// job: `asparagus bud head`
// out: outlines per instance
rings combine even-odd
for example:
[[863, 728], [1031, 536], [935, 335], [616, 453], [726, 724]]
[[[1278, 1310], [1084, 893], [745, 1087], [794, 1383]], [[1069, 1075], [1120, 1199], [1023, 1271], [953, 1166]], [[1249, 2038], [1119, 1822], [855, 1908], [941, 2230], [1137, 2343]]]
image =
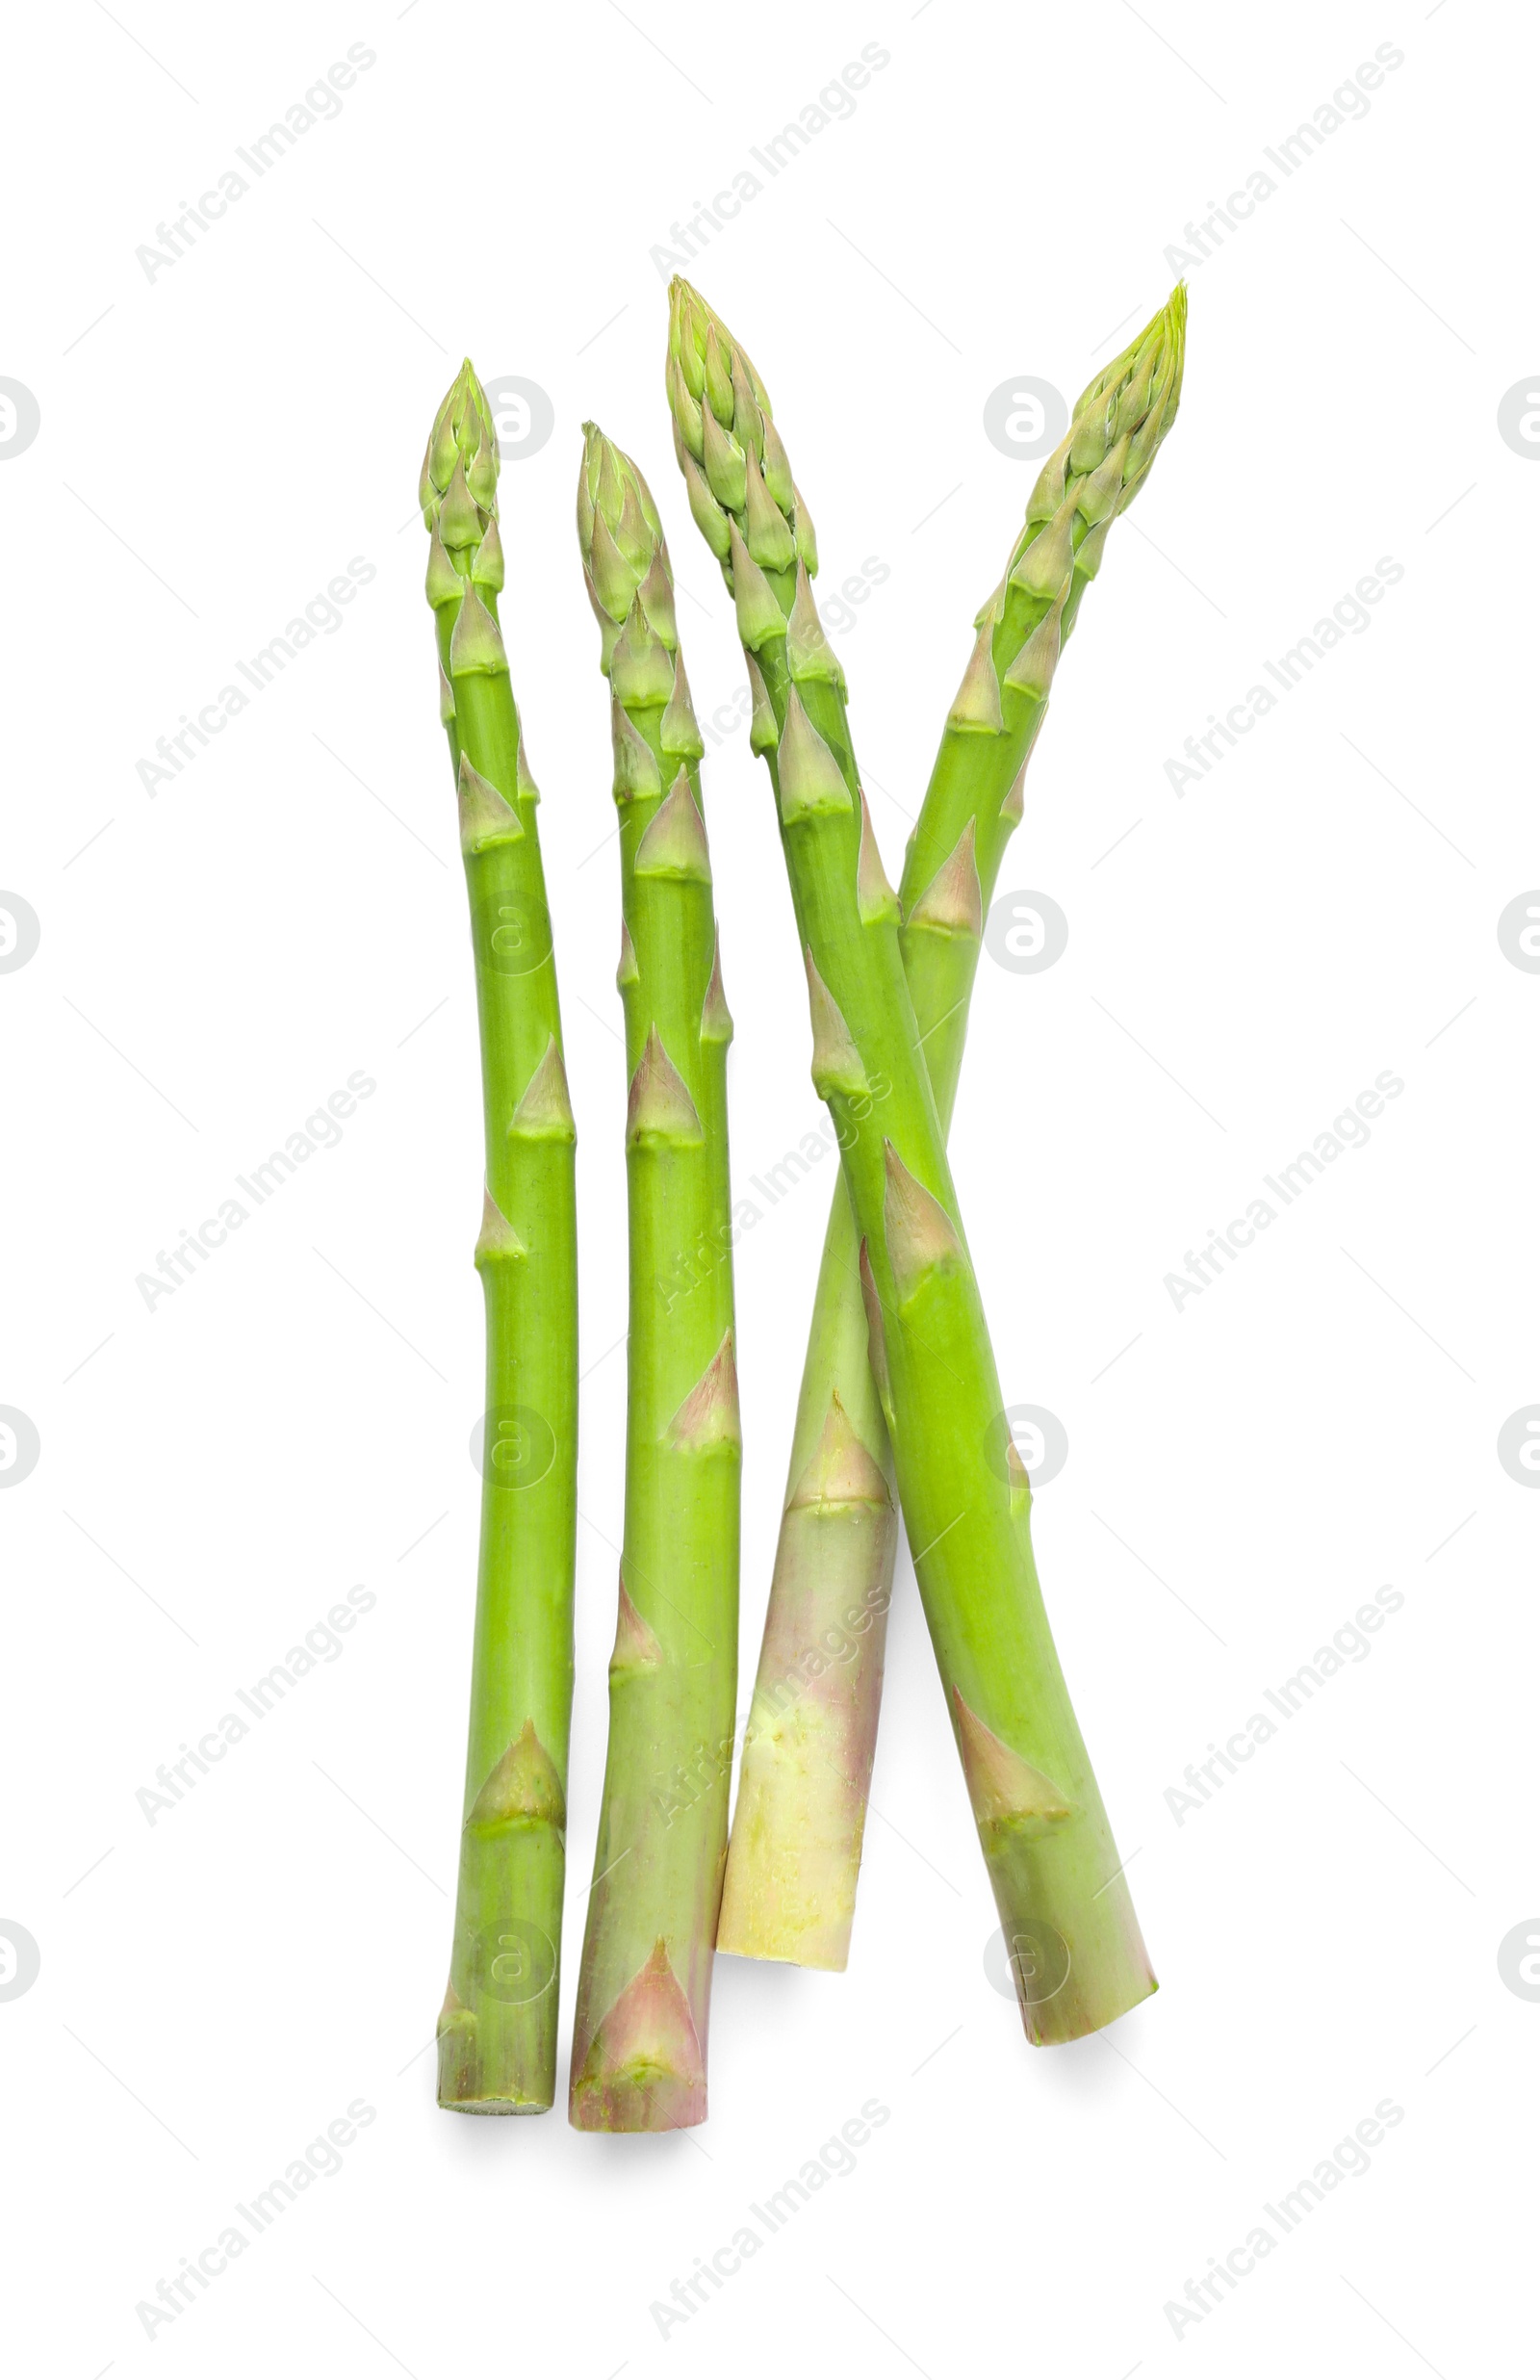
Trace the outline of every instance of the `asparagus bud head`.
[[418, 486], [424, 526], [431, 531], [438, 524], [442, 506], [457, 478], [484, 521], [496, 515], [496, 491], [500, 463], [490, 404], [469, 358], [465, 360], [437, 412]]
[[719, 562], [731, 592], [746, 556], [757, 573], [787, 571], [801, 560], [809, 576], [817, 574], [817, 550], [812, 522], [793, 481], [785, 451], [773, 421], [769, 395], [747, 353], [698, 292], [678, 276], [669, 289], [670, 317], [665, 383], [692, 513]]

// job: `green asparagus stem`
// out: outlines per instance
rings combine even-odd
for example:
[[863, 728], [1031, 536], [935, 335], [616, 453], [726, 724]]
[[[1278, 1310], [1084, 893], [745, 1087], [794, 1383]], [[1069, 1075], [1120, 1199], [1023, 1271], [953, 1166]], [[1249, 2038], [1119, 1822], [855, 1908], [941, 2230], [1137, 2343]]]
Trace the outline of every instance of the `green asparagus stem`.
[[[847, 727], [842, 675], [823, 634], [810, 590], [817, 551], [760, 379], [743, 350], [688, 284], [671, 285], [668, 393], [693, 512], [730, 578], [741, 638], [765, 694], [757, 738], [768, 756], [808, 982], [813, 1032], [813, 1080], [834, 1122], [858, 1239], [870, 1363], [893, 1447], [900, 1495], [927, 1617], [1030, 2040], [1065, 2041], [1107, 2024], [1155, 1988], [1137, 1921], [1043, 1613], [1029, 1539], [1029, 1482], [1003, 1427], [1001, 1391], [898, 945], [898, 905], [883, 876]], [[1001, 706], [1028, 698], [998, 683]]]
[[488, 401], [467, 360], [436, 416], [419, 491], [430, 541], [426, 589], [438, 634], [441, 708], [456, 777], [471, 919], [481, 1046], [486, 1162], [483, 1224], [474, 1254], [485, 1293], [487, 1370], [481, 1529], [463, 1831], [449, 1983], [438, 2028], [439, 2105], [469, 2113], [518, 2114], [549, 2110], [554, 2095], [568, 1750], [572, 1695], [577, 1434], [576, 1137], [563, 1065], [555, 970], [529, 768], [497, 613], [504, 569], [495, 503], [499, 454]]
[[579, 540], [610, 689], [624, 917], [619, 972], [630, 1085], [626, 1137], [629, 1225], [629, 1333], [625, 1528], [606, 1769], [575, 2022], [570, 2115], [579, 2130], [669, 2131], [706, 2120], [708, 1994], [725, 1850], [735, 1703], [741, 1440], [734, 1358], [726, 1075], [732, 1023], [723, 996], [698, 765], [704, 752], [679, 647], [669, 556], [652, 494], [631, 460], [588, 424], [578, 503]]
[[[717, 1947], [729, 1952], [837, 1970], [846, 1966], [880, 1703], [887, 1605], [899, 1530], [886, 1429], [870, 1372], [850, 1204], [841, 1182], [833, 1201], [800, 1394], [783, 1514], [729, 1850]], [[1098, 571], [1107, 528], [1140, 489], [1177, 408], [1183, 359], [1186, 293], [1182, 289], [1078, 400], [1066, 437], [1041, 470], [999, 585], [974, 621], [978, 640], [947, 721], [904, 870], [899, 944], [940, 1123], [950, 1127], [982, 932], [1007, 842], [1021, 815], [1024, 770], [1041, 724], [1061, 646], [1074, 627], [1084, 590]]]

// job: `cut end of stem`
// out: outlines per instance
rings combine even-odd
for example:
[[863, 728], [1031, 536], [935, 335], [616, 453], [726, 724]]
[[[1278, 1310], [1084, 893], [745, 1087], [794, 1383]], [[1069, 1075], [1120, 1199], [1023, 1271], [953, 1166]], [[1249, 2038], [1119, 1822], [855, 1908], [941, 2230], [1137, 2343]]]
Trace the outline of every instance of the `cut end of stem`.
[[548, 2113], [553, 2103], [554, 2038], [552, 2017], [550, 2041], [531, 2049], [519, 2028], [488, 2027], [463, 2004], [450, 1983], [437, 2026], [438, 2105], [445, 2111], [489, 2116], [522, 2116]]
[[597, 2029], [571, 2089], [570, 2117], [576, 2129], [616, 2133], [673, 2131], [705, 2122], [707, 2110], [705, 2059], [686, 1996], [673, 1969], [664, 1938], [658, 1937], [646, 1963], [623, 1989]]

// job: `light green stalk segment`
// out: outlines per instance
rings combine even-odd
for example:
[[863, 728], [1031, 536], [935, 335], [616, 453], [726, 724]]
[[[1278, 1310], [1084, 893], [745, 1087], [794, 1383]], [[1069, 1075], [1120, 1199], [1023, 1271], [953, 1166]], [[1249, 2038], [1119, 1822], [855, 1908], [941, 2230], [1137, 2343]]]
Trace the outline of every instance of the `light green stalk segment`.
[[1057, 1660], [1037, 1580], [1028, 1529], [1030, 1487], [1004, 1425], [1000, 1387], [899, 950], [897, 906], [877, 864], [847, 726], [842, 677], [819, 627], [809, 585], [817, 551], [757, 375], [741, 349], [692, 289], [672, 284], [668, 392], [694, 513], [730, 572], [740, 634], [765, 696], [757, 739], [767, 752], [808, 980], [813, 1033], [813, 1081], [834, 1118], [857, 1234], [873, 1373], [892, 1443], [906, 1529], [1030, 2039], [1063, 2042], [1109, 2023], [1155, 1987], [1111, 1832]]
[[[724, 1951], [841, 1970], [847, 1961], [879, 1710], [886, 1615], [899, 1527], [887, 1434], [867, 1362], [867, 1332], [857, 1280], [857, 1236], [842, 1182], [831, 1211], [800, 1394], [787, 1490], [730, 1846], [718, 1944]], [[1135, 496], [1176, 412], [1183, 362], [1186, 294], [1183, 288], [1078, 400], [1066, 437], [1042, 468], [998, 586], [974, 621], [978, 639], [948, 718], [903, 874], [900, 946], [939, 1120], [950, 1126], [983, 929], [1007, 843], [1021, 816], [1024, 769], [1041, 725], [1060, 649], [1074, 626], [1084, 590], [1099, 569], [1107, 527]]]
[[629, 1229], [629, 1317], [625, 1532], [604, 1786], [575, 2019], [570, 2114], [578, 2129], [619, 2132], [674, 2130], [706, 2120], [708, 1991], [726, 1844], [735, 1699], [741, 1444], [734, 1357], [726, 1075], [732, 1023], [723, 996], [698, 765], [704, 751], [679, 647], [670, 564], [654, 503], [635, 464], [589, 424], [578, 491], [578, 533], [610, 690], [624, 918], [619, 972], [630, 1085], [626, 1134]]
[[487, 400], [467, 360], [436, 417], [419, 492], [431, 539], [426, 589], [438, 631], [441, 709], [456, 776], [480, 1030], [486, 1158], [483, 1223], [475, 1253], [486, 1307], [486, 1409], [480, 1545], [463, 1827], [449, 1983], [438, 2030], [440, 2106], [490, 2115], [543, 2112], [553, 2105], [564, 1871], [565, 1798], [572, 1694], [577, 1450], [577, 1255], [574, 1124], [567, 1094], [553, 953], [529, 769], [497, 613], [504, 568], [496, 510], [497, 443]]

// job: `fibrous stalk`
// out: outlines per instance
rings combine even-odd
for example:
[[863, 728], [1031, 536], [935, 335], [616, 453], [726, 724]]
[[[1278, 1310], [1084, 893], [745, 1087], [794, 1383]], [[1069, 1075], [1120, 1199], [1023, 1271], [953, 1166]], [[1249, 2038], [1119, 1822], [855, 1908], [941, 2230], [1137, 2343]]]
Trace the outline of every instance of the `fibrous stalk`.
[[622, 877], [621, 989], [629, 1087], [626, 1133], [629, 1255], [626, 1511], [615, 1650], [610, 1664], [608, 1751], [575, 2020], [570, 2113], [578, 2129], [617, 2132], [672, 2130], [706, 2120], [708, 1992], [726, 1844], [736, 1674], [740, 1443], [734, 1344], [725, 1064], [732, 1027], [723, 995], [698, 765], [704, 751], [680, 650], [667, 549], [650, 489], [630, 459], [589, 424], [578, 488], [578, 536], [609, 688]]
[[464, 2112], [515, 2115], [549, 2110], [554, 2096], [573, 1647], [577, 1435], [577, 1256], [574, 1123], [567, 1093], [553, 953], [536, 823], [537, 789], [528, 764], [498, 613], [504, 565], [497, 515], [498, 445], [487, 400], [467, 360], [436, 416], [419, 490], [430, 540], [426, 592], [437, 625], [441, 708], [455, 774], [479, 1021], [485, 1137], [484, 1214], [474, 1256], [483, 1283], [486, 1322], [486, 1408], [482, 1442], [483, 1489], [466, 1782], [449, 1982], [438, 2028], [439, 2105]]

